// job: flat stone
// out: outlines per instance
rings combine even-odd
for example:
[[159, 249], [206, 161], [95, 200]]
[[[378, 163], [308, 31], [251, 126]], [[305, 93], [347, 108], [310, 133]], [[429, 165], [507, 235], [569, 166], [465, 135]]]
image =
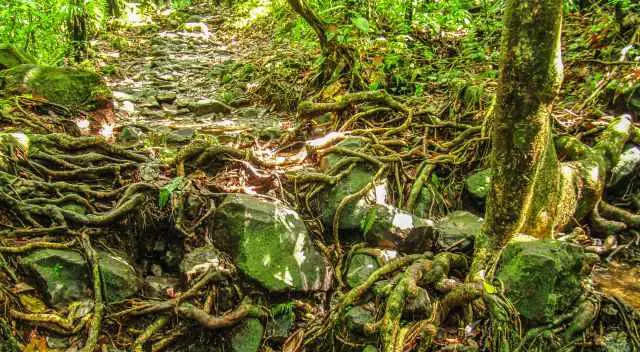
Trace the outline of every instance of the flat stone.
[[213, 245], [207, 245], [196, 248], [185, 254], [180, 264], [180, 272], [183, 277], [187, 279], [193, 278], [205, 272], [210, 268], [219, 266], [221, 262], [221, 254]]
[[361, 306], [355, 306], [347, 311], [344, 317], [346, 324], [347, 328], [351, 331], [358, 334], [363, 334], [366, 324], [371, 323], [374, 321], [373, 313]]
[[215, 232], [214, 242], [217, 247], [228, 252], [241, 272], [260, 283], [263, 287], [272, 292], [328, 290], [331, 282], [331, 269], [324, 257], [315, 249], [304, 223], [298, 214], [279, 202], [268, 201], [258, 197], [241, 194], [233, 194], [226, 197], [215, 213]]
[[212, 99], [204, 99], [192, 103], [187, 106], [191, 112], [198, 116], [200, 116], [212, 113], [228, 113], [232, 111], [231, 107], [219, 101]]

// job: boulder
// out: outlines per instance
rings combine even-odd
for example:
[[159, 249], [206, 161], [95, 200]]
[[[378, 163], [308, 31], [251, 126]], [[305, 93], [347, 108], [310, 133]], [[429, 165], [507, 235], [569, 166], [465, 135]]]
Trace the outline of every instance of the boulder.
[[490, 169], [484, 169], [474, 173], [470, 176], [466, 178], [464, 182], [465, 190], [471, 197], [475, 201], [483, 205], [486, 198], [487, 198], [490, 187], [492, 170]]
[[253, 318], [242, 321], [242, 323], [233, 329], [231, 340], [231, 351], [236, 352], [256, 352], [259, 350], [264, 332], [264, 328], [260, 320]]
[[449, 214], [445, 217], [438, 220], [435, 225], [435, 230], [437, 234], [437, 243], [440, 248], [447, 248], [455, 244], [462, 250], [469, 249], [473, 246], [474, 240], [482, 231], [483, 219], [471, 213], [464, 211], [456, 211]]
[[357, 253], [351, 257], [346, 275], [346, 281], [349, 286], [353, 288], [361, 284], [366, 280], [367, 280], [372, 273], [379, 268], [379, 264], [375, 257], [371, 256], [367, 254]]
[[510, 241], [503, 251], [500, 264], [496, 273], [496, 279], [504, 284], [505, 293], [519, 312], [525, 324], [535, 326], [550, 323], [556, 317], [572, 308], [575, 302], [583, 292], [581, 285], [581, 280], [587, 276], [582, 267], [586, 257], [582, 248], [563, 242], [555, 240], [537, 240], [531, 236], [519, 235]]
[[374, 246], [386, 248], [397, 249], [404, 252], [423, 252], [431, 249], [433, 245], [434, 224], [433, 221], [416, 217], [410, 213], [388, 205], [377, 205], [379, 204], [368, 207], [367, 215], [361, 223], [362, 231], [367, 242]]
[[112, 93], [100, 76], [93, 72], [71, 68], [64, 68], [48, 67], [29, 64], [14, 67], [0, 72], [0, 88], [8, 94], [30, 94], [44, 98], [54, 103], [72, 108], [76, 108], [84, 110], [93, 110], [111, 105]]
[[[359, 191], [372, 181], [376, 171], [372, 166], [366, 163], [358, 163], [351, 172], [330, 188], [320, 194], [319, 198], [322, 210], [321, 219], [324, 225], [329, 228], [333, 228], [333, 220], [337, 207], [344, 198]], [[339, 230], [361, 231], [361, 222], [365, 219], [369, 209], [368, 203], [383, 203], [388, 192], [386, 184], [380, 183], [376, 188], [366, 196], [356, 202], [352, 202], [345, 206], [341, 213], [339, 224]], [[321, 167], [325, 172], [329, 170], [346, 156], [334, 153], [330, 153], [321, 160]], [[357, 149], [362, 147], [362, 142], [357, 139], [347, 139], [337, 144], [337, 146], [350, 149]]]
[[[33, 252], [27, 256], [20, 258], [19, 262], [22, 269], [31, 274], [33, 278], [41, 288], [48, 303], [54, 306], [63, 306], [70, 302], [87, 298], [91, 291], [92, 283], [88, 264], [82, 254], [74, 250], [60, 249], [41, 249]], [[116, 302], [132, 296], [137, 293], [142, 284], [133, 267], [123, 259], [104, 252], [98, 252], [101, 274], [105, 289], [105, 299], [109, 302]]]
[[188, 106], [187, 106], [191, 112], [198, 116], [204, 115], [212, 113], [228, 113], [232, 111], [232, 108], [224, 103], [214, 99], [205, 99], [190, 103]]
[[272, 292], [328, 290], [331, 282], [330, 266], [313, 245], [304, 223], [298, 214], [284, 205], [253, 196], [241, 194], [233, 194], [226, 197], [215, 213], [215, 221], [214, 240], [217, 247], [228, 252], [241, 272], [260, 283], [263, 287]]
[[26, 64], [35, 64], [35, 59], [21, 50], [11, 45], [0, 46], [0, 70], [11, 68], [19, 65]]

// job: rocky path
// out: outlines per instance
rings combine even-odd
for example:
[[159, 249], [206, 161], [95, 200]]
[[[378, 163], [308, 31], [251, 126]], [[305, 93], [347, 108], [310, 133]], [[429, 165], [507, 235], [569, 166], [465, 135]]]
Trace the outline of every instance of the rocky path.
[[268, 113], [266, 108], [253, 106], [245, 100], [235, 100], [220, 89], [218, 77], [214, 73], [217, 66], [234, 60], [238, 55], [231, 46], [222, 43], [216, 32], [216, 27], [224, 20], [211, 14], [207, 7], [190, 9], [192, 15], [175, 28], [168, 28], [170, 21], [154, 21], [167, 24], [163, 29], [147, 24], [132, 28], [127, 34], [128, 49], [107, 51], [107, 63], [119, 67], [119, 76], [108, 78], [108, 83], [114, 93], [117, 121], [114, 129], [120, 133], [116, 136], [120, 142], [140, 141], [145, 133], [151, 133], [157, 137], [152, 139], [163, 144], [179, 144], [188, 142], [198, 133], [218, 135], [233, 135], [240, 132], [265, 131], [278, 134], [281, 126], [280, 118]]

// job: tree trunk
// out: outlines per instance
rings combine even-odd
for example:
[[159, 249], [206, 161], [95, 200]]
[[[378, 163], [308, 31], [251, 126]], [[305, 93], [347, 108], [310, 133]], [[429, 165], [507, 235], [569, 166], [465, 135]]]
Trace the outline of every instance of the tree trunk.
[[[325, 24], [303, 0], [287, 0], [292, 9], [302, 17], [310, 25], [317, 35], [320, 44], [322, 55], [324, 60], [320, 70], [321, 71], [316, 81], [317, 86], [322, 86], [333, 78], [337, 74], [350, 73], [355, 65], [356, 59], [355, 54], [351, 48], [341, 45], [332, 40], [329, 40], [326, 33], [327, 29]], [[358, 87], [363, 85], [362, 81], [359, 75], [354, 74], [353, 77], [357, 80], [353, 84]]]
[[120, 4], [119, 0], [107, 0], [107, 13], [110, 18], [119, 18], [121, 15], [121, 11]]
[[87, 23], [87, 13], [85, 4], [83, 0], [71, 0], [71, 10], [70, 17], [68, 21], [68, 27], [73, 50], [73, 55], [76, 62], [80, 62], [86, 58], [87, 54], [87, 44], [88, 40]]
[[508, 0], [506, 5], [502, 46], [502, 57], [496, 107], [492, 122], [492, 145], [491, 162], [493, 177], [487, 204], [485, 228], [487, 234], [491, 236], [496, 244], [503, 244], [515, 234], [523, 232], [539, 238], [550, 237], [556, 216], [555, 205], [560, 182], [558, 162], [551, 134], [551, 115], [552, 103], [562, 82], [562, 69], [560, 39], [562, 16], [562, 0]]

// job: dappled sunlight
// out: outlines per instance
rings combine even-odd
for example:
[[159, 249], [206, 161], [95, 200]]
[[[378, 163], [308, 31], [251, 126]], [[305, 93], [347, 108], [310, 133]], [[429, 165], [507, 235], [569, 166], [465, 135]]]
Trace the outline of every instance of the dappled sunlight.
[[272, 11], [272, 0], [258, 0], [258, 5], [254, 7], [249, 10], [247, 15], [243, 18], [238, 19], [238, 20], [232, 24], [236, 28], [244, 28], [250, 26], [259, 20], [271, 15]]

